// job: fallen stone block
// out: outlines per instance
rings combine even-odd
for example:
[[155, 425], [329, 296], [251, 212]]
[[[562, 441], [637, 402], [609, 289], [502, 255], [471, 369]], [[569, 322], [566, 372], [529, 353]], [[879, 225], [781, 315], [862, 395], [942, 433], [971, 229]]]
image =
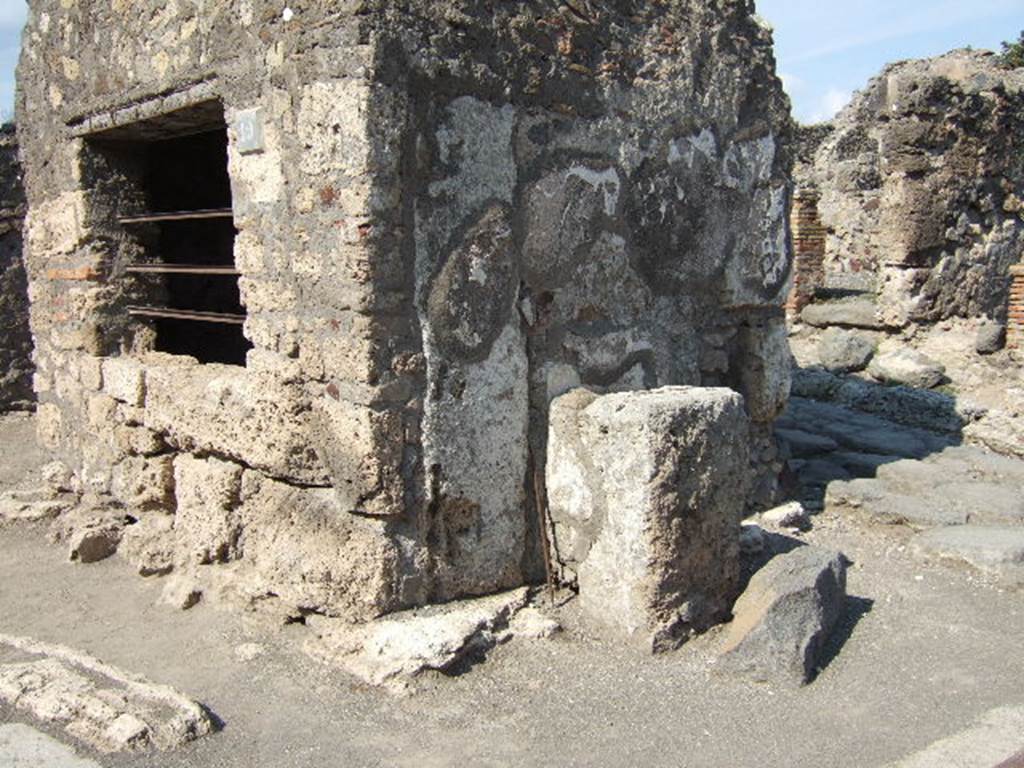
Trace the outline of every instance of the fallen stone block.
[[719, 664], [722, 670], [743, 674], [758, 682], [809, 683], [816, 674], [824, 645], [843, 614], [846, 595], [846, 560], [840, 553], [809, 546], [776, 557], [754, 575], [750, 583], [733, 608], [734, 618], [729, 627]]
[[740, 395], [725, 389], [669, 387], [660, 390], [601, 395], [578, 389], [555, 400], [551, 407], [546, 477], [551, 518], [557, 527], [573, 532], [569, 542], [554, 540], [555, 557], [578, 574], [581, 612], [586, 622], [598, 631], [656, 652], [676, 648], [693, 634], [703, 632], [726, 617], [740, 580], [739, 531], [749, 483], [749, 426]]
[[999, 351], [1004, 347], [1006, 339], [1006, 325], [992, 321], [985, 321], [980, 323], [977, 329], [975, 343], [975, 351], [981, 355], [988, 355], [993, 354]]
[[309, 624], [317, 635], [306, 644], [306, 651], [316, 658], [341, 667], [367, 684], [387, 687], [396, 692], [406, 691], [415, 678], [429, 671], [449, 672], [463, 659], [484, 652], [511, 636], [508, 630], [514, 615], [528, 603], [528, 589], [521, 588], [508, 593], [396, 613], [363, 625], [354, 625], [334, 620], [310, 618]]
[[909, 348], [902, 348], [895, 351], [874, 357], [868, 368], [868, 373], [881, 382], [891, 384], [899, 384], [921, 389], [931, 389], [943, 381], [945, 374], [944, 366], [920, 352]]
[[1007, 526], [983, 526], [968, 525], [935, 529], [921, 534], [912, 540], [911, 547], [916, 554], [965, 563], [1004, 582], [1012, 584], [1024, 584], [1024, 528]]
[[205, 708], [169, 687], [151, 683], [143, 678], [120, 671], [95, 659], [62, 646], [42, 643], [29, 639], [0, 634], [0, 701], [42, 721], [62, 728], [70, 735], [103, 752], [173, 749], [214, 731], [213, 721]]

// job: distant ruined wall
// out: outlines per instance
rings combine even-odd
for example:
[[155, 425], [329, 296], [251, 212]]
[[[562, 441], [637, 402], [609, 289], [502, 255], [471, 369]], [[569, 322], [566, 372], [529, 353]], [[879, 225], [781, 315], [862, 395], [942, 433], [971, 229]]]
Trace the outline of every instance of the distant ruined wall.
[[1024, 70], [1001, 70], [994, 55], [984, 52], [957, 51], [934, 59], [893, 63], [867, 85], [827, 128], [804, 136], [812, 147], [820, 141], [811, 162], [797, 163], [796, 183], [819, 191], [819, 210], [826, 232], [826, 269], [832, 282], [876, 289], [880, 320], [895, 328], [910, 322], [932, 322], [951, 317], [989, 317], [1005, 322], [1010, 282], [1009, 268], [1024, 251]]
[[29, 304], [27, 283], [22, 254], [22, 235], [25, 212], [25, 200], [21, 177], [21, 167], [17, 158], [18, 146], [13, 124], [0, 126], [0, 411], [33, 408], [34, 398], [32, 387], [32, 340], [29, 324]]
[[[761, 497], [769, 497], [779, 468], [770, 426], [789, 395], [789, 354], [782, 307], [790, 272], [788, 214], [792, 122], [774, 66], [770, 35], [747, 0], [588, 3], [436, 1], [296, 2], [284, 16], [279, 5], [247, 1], [83, 3], [32, 0], [22, 55], [19, 100], [29, 201], [28, 260], [39, 361], [40, 433], [94, 503], [130, 510], [134, 530], [150, 526], [175, 571], [232, 571], [265, 603], [361, 620], [404, 606], [515, 587], [539, 574], [534, 476], [544, 470], [549, 402], [575, 386], [607, 393], [679, 385], [727, 386], [744, 394]], [[243, 367], [204, 363], [154, 351], [152, 325], [127, 311], [142, 283], [126, 270], [147, 244], [118, 218], [144, 207], [137, 180], [146, 175], [122, 139], [172, 127], [181, 116], [211, 102], [223, 105], [245, 335], [252, 345]], [[262, 146], [248, 147], [254, 121], [261, 127]]]

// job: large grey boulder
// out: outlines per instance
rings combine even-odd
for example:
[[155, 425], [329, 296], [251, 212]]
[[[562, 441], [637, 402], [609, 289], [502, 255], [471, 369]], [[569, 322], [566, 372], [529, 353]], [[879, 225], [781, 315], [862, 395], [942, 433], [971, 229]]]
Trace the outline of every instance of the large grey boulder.
[[578, 577], [581, 612], [591, 627], [654, 651], [671, 649], [726, 617], [739, 583], [739, 529], [749, 481], [748, 422], [741, 397], [731, 390], [669, 386], [659, 390], [599, 396], [579, 389], [553, 401], [550, 417], [547, 476], [550, 512], [554, 527], [554, 552], [566, 580]]
[[866, 334], [837, 328], [830, 328], [821, 335], [818, 347], [818, 354], [821, 365], [830, 371], [842, 373], [864, 370], [874, 354], [876, 345], [874, 340]]
[[746, 675], [757, 681], [806, 684], [815, 676], [825, 643], [843, 614], [846, 594], [846, 558], [840, 553], [809, 546], [776, 557], [754, 575], [748, 587], [733, 607], [734, 618], [729, 628], [719, 663], [722, 669]]
[[876, 379], [884, 383], [897, 384], [923, 389], [930, 389], [942, 382], [945, 374], [945, 367], [926, 355], [911, 348], [903, 348], [875, 357], [868, 367], [868, 373]]

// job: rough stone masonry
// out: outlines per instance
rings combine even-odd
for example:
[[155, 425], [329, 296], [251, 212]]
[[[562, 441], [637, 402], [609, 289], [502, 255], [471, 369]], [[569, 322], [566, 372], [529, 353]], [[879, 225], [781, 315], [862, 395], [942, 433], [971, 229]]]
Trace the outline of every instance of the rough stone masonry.
[[[782, 308], [789, 276], [788, 221], [791, 121], [774, 65], [770, 35], [747, 0], [480, 3], [467, 0], [298, 0], [289, 6], [255, 0], [75, 2], [32, 0], [24, 40], [17, 107], [29, 207], [26, 250], [38, 368], [35, 379], [40, 437], [68, 468], [85, 507], [125, 527], [123, 552], [146, 572], [229, 578], [236, 596], [301, 617], [313, 613], [362, 621], [409, 606], [512, 588], [537, 577], [540, 560], [533, 477], [545, 470], [549, 402], [574, 387], [609, 394], [677, 385], [730, 388], [741, 394], [753, 426], [750, 453], [760, 496], [770, 496], [777, 468], [770, 424], [788, 397], [789, 358]], [[221, 328], [182, 304], [200, 299], [185, 283], [199, 262], [202, 280], [237, 279], [240, 307], [211, 313], [225, 323], [241, 322], [247, 351], [234, 364], [201, 361]], [[182, 219], [153, 221], [150, 213], [216, 211], [227, 203], [233, 231], [175, 236]], [[232, 249], [228, 266], [199, 261], [222, 241]], [[227, 167], [229, 186], [208, 181]]]
[[1005, 323], [1012, 268], [1024, 250], [1024, 162], [1021, 141], [1024, 131], [1024, 69], [1005, 70], [992, 52], [960, 50], [932, 59], [900, 62], [886, 67], [836, 118], [830, 130], [817, 127], [805, 131], [796, 175], [799, 185], [820, 192], [819, 210], [826, 233], [825, 264], [831, 278], [843, 285], [853, 283], [878, 293], [878, 322], [899, 329], [910, 323], [932, 323], [953, 317], [986, 317]]
[[25, 213], [25, 200], [21, 177], [21, 168], [17, 156], [17, 143], [13, 124], [0, 126], [0, 410], [30, 408], [34, 398], [32, 392], [32, 340], [29, 324], [29, 304], [25, 271], [22, 256], [22, 232]]

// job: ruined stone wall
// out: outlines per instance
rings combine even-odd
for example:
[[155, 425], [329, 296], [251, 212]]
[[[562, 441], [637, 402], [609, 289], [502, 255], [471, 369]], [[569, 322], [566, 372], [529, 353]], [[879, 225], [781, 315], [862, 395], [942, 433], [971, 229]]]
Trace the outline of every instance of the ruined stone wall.
[[18, 146], [13, 124], [0, 126], [0, 410], [31, 408], [34, 400], [32, 389], [32, 341], [29, 326], [29, 305], [27, 284], [22, 256], [22, 232], [25, 213], [25, 201], [21, 178], [21, 168], [17, 155]]
[[[515, 586], [539, 573], [532, 473], [543, 470], [550, 399], [581, 384], [602, 392], [684, 384], [731, 386], [745, 395], [764, 467], [774, 460], [769, 424], [787, 399], [789, 362], [782, 308], [789, 271], [787, 223], [790, 125], [787, 103], [774, 73], [769, 33], [755, 21], [749, 1], [634, 4], [422, 2], [294, 3], [287, 19], [276, 5], [226, 0], [201, 6], [127, 3], [75, 5], [39, 0], [32, 2], [20, 74], [19, 114], [25, 126], [33, 328], [39, 351], [40, 433], [91, 499], [130, 510], [132, 551], [165, 551], [166, 568], [207, 573], [216, 562], [261, 601], [361, 620], [406, 605]], [[150, 351], [151, 332], [123, 312], [135, 289], [123, 269], [137, 245], [117, 222], [133, 170], [97, 148], [96, 134], [214, 99], [222, 101], [227, 118], [238, 267], [252, 350], [244, 367], [203, 364]], [[261, 109], [264, 148], [240, 150], [237, 117]]]
[[1024, 223], [1021, 218], [1024, 189], [1024, 70], [1000, 70], [992, 53], [957, 51], [931, 60], [901, 62], [888, 67], [843, 110], [815, 153], [813, 162], [797, 167], [798, 184], [819, 189], [821, 218], [827, 230], [826, 265], [830, 275], [862, 275], [868, 278], [845, 282], [878, 291], [879, 319], [897, 328], [911, 322], [932, 322], [951, 317], [990, 317], [1004, 322], [1010, 281], [1008, 269], [1024, 252]]

